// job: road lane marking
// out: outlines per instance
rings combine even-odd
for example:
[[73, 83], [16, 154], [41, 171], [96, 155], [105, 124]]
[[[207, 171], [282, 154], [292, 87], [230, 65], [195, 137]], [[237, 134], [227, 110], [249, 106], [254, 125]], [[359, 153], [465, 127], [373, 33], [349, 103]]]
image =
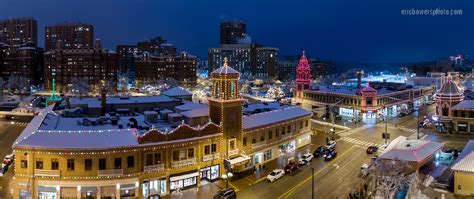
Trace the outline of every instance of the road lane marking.
[[233, 188], [235, 192], [238, 192], [240, 190], [229, 181], [228, 184]]
[[[312, 178], [311, 174], [309, 177], [302, 181], [286, 192], [282, 194], [279, 198], [280, 199], [284, 197], [286, 199], [291, 195], [294, 190], [308, 181]], [[349, 151], [355, 147], [353, 144], [348, 150], [344, 151], [341, 155], [336, 157], [333, 161], [334, 162], [335, 162], [342, 157], [348, 154]], [[332, 166], [331, 164], [327, 164], [327, 165], [315, 172], [313, 176], [315, 177], [317, 175], [322, 171], [330, 166]]]

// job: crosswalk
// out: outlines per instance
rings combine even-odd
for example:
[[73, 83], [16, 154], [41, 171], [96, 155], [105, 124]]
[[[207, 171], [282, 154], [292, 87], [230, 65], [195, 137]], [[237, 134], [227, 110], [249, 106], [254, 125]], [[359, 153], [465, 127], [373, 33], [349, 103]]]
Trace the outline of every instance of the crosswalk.
[[343, 137], [339, 139], [341, 140], [350, 143], [362, 148], [366, 148], [370, 146], [378, 146], [380, 149], [383, 145], [384, 144], [379, 144], [367, 141], [359, 140], [349, 137]]
[[27, 126], [28, 123], [26, 122], [10, 121], [0, 121], [0, 125], [13, 124], [21, 126]]
[[[417, 129], [411, 128], [406, 128], [408, 127], [398, 125], [398, 126], [389, 125], [387, 128], [390, 130], [399, 130], [407, 132], [416, 133], [417, 131]], [[377, 126], [382, 127], [380, 126], [384, 127], [384, 124], [377, 124]]]

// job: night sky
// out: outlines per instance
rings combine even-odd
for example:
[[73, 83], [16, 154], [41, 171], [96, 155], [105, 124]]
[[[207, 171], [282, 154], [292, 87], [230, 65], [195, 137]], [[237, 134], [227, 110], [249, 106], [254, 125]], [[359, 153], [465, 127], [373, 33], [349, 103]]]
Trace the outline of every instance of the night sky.
[[[158, 34], [177, 46], [179, 51], [186, 51], [207, 59], [207, 48], [219, 46], [219, 22], [228, 19], [237, 19], [245, 21], [248, 27], [248, 34], [254, 42], [280, 48], [281, 55], [298, 55], [303, 48], [311, 56], [334, 61], [357, 62], [406, 62], [430, 60], [457, 54], [474, 54], [474, 1], [470, 0], [315, 0], [310, 2], [306, 0], [273, 0], [269, 1], [257, 0], [220, 1], [202, 0], [30, 0], [0, 0], [0, 18], [31, 16], [37, 20], [39, 25], [39, 45], [44, 47], [44, 26], [66, 21], [90, 23], [95, 26], [95, 38], [101, 38], [104, 47], [115, 50], [116, 44], [133, 44], [138, 41], [148, 39]], [[401, 16], [400, 10], [409, 8], [433, 9], [431, 8], [463, 9], [463, 16]]]

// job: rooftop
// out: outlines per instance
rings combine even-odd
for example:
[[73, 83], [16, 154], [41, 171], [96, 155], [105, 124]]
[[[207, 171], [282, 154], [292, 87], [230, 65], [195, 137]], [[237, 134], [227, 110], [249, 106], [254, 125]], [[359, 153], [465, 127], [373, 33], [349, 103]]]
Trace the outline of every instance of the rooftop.
[[226, 74], [241, 74], [236, 70], [234, 69], [229, 66], [228, 65], [227, 60], [228, 62], [227, 58], [224, 58], [224, 65], [221, 67], [213, 71], [212, 74], [221, 74], [219, 75]]
[[430, 141], [416, 140], [409, 140], [405, 139], [398, 139], [394, 140], [394, 143], [389, 144], [393, 146], [388, 146], [385, 152], [379, 156], [384, 159], [399, 160], [413, 162], [420, 162], [427, 159], [443, 146], [443, 144], [435, 142]]
[[192, 94], [188, 91], [185, 89], [181, 87], [175, 87], [171, 88], [160, 93], [163, 95], [165, 95], [171, 97], [187, 96], [191, 96]]
[[474, 172], [474, 140], [469, 140], [469, 141], [465, 146], [461, 153], [455, 162], [453, 168], [452, 166], [452, 170], [459, 171], [470, 172]]
[[[321, 86], [317, 87], [317, 89], [310, 90], [310, 91], [317, 92], [330, 93], [348, 95], [360, 95], [359, 93], [359, 89], [356, 88], [351, 86], [329, 85], [331, 86]], [[372, 89], [377, 91], [377, 95], [382, 95], [391, 93], [396, 92], [402, 90], [391, 89], [384, 87], [377, 89], [370, 87], [371, 91]], [[404, 90], [413, 89], [417, 89], [424, 88], [424, 86], [415, 86], [412, 88], [407, 88]], [[367, 88], [366, 86], [364, 89]]]
[[[123, 104], [142, 103], [152, 103], [171, 102], [175, 100], [167, 96], [141, 96], [139, 97], [107, 97], [106, 102], [108, 104]], [[98, 98], [71, 98], [70, 104], [72, 105], [87, 104], [90, 109], [92, 107], [99, 108], [101, 107], [101, 101], [100, 97], [96, 97]]]
[[246, 116], [243, 117], [243, 128], [246, 129], [250, 129], [262, 126], [279, 123], [283, 121], [292, 119], [305, 116], [310, 116], [311, 112], [299, 107], [295, 106], [294, 106], [289, 107], [275, 110]]
[[464, 100], [462, 101], [456, 105], [451, 108], [455, 109], [474, 109], [474, 100]]

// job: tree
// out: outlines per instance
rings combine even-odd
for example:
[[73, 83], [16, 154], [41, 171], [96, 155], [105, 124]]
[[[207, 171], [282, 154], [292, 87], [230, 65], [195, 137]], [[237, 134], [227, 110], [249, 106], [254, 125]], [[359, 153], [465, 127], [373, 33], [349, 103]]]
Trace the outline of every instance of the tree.
[[275, 99], [280, 99], [285, 97], [285, 94], [281, 87], [277, 86], [270, 86], [270, 88], [268, 89], [266, 94], [265, 97]]
[[121, 90], [122, 94], [126, 94], [127, 93], [129, 89], [128, 87], [129, 83], [129, 79], [128, 76], [124, 76], [120, 78], [119, 83], [121, 87]]
[[9, 91], [9, 92], [13, 92], [14, 90], [18, 90], [20, 96], [20, 100], [24, 99], [22, 95], [28, 90], [29, 86], [29, 80], [25, 76], [21, 76], [15, 75], [12, 74], [9, 78], [7, 86]]
[[115, 79], [109, 78], [105, 80], [103, 80], [102, 87], [101, 89], [105, 89], [106, 93], [109, 95], [114, 95], [116, 92], [117, 85], [117, 81]]

